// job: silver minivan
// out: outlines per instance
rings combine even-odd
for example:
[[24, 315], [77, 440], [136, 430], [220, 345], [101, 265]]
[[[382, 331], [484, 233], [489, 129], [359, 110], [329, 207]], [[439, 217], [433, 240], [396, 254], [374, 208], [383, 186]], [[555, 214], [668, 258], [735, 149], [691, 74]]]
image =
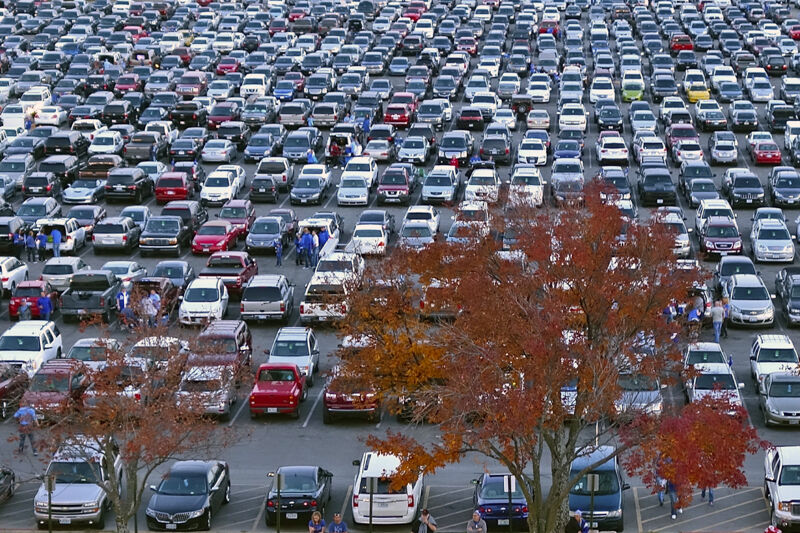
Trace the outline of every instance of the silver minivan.
[[453, 202], [457, 200], [458, 190], [460, 185], [460, 181], [457, 172], [454, 167], [447, 165], [436, 165], [427, 176], [423, 183], [421, 197], [423, 203], [446, 202]]

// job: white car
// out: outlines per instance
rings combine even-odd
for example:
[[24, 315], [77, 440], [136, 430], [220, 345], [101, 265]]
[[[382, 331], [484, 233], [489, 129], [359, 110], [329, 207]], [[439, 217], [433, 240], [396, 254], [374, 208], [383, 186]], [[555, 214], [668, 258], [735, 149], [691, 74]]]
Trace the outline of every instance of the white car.
[[217, 204], [221, 205], [230, 200], [235, 199], [241, 188], [240, 183], [236, 176], [230, 172], [217, 170], [208, 175], [202, 187], [200, 196], [202, 204]]
[[567, 103], [559, 110], [558, 121], [558, 125], [559, 131], [570, 130], [578, 130], [585, 133], [587, 129], [587, 120], [588, 114], [583, 105], [576, 103]]
[[8, 256], [0, 257], [0, 275], [2, 278], [2, 288], [5, 293], [10, 296], [18, 285], [23, 281], [27, 280], [29, 275], [28, 266], [22, 261], [14, 257]]
[[773, 373], [788, 373], [797, 375], [800, 370], [800, 359], [792, 341], [787, 335], [779, 334], [768, 334], [766, 335], [759, 335], [754, 339], [751, 347], [750, 358], [751, 375], [757, 387], [759, 393], [763, 393], [763, 383], [766, 376]]
[[389, 236], [383, 226], [375, 224], [357, 224], [354, 229], [352, 237], [350, 242], [347, 246], [347, 251], [357, 253], [361, 255], [385, 255]]
[[499, 76], [500, 62], [497, 58], [486, 57], [479, 60], [478, 68], [487, 71], [493, 79]]
[[222, 79], [216, 80], [209, 84], [207, 90], [207, 95], [218, 101], [224, 101], [233, 96], [234, 94], [234, 89], [232, 85], [229, 81]]
[[248, 74], [243, 80], [239, 92], [243, 97], [248, 97], [254, 95], [261, 97], [265, 96], [270, 89], [270, 82], [264, 74]]
[[408, 221], [423, 222], [427, 223], [432, 233], [434, 234], [438, 233], [440, 225], [440, 214], [438, 209], [429, 205], [409, 206], [403, 220], [403, 224]]
[[483, 201], [484, 202], [497, 202], [499, 198], [499, 193], [501, 182], [499, 177], [494, 169], [490, 169], [476, 168], [472, 173], [465, 185], [464, 196], [464, 201], [469, 202]]
[[63, 352], [63, 342], [61, 333], [53, 321], [31, 320], [15, 324], [6, 330], [0, 337], [0, 362], [21, 365], [23, 370], [31, 377], [46, 362], [60, 356]]
[[108, 130], [108, 127], [103, 124], [99, 119], [78, 119], [71, 125], [71, 130], [80, 132], [87, 140], [92, 141], [95, 137]]
[[328, 184], [330, 184], [332, 177], [331, 169], [325, 164], [308, 164], [303, 166], [297, 178], [297, 182], [303, 178], [311, 178], [322, 179]]
[[615, 100], [615, 91], [612, 79], [608, 77], [598, 77], [594, 79], [591, 85], [589, 93], [589, 101], [594, 104], [601, 99], [606, 99]]
[[519, 147], [517, 155], [517, 161], [520, 163], [531, 163], [539, 166], [547, 165], [547, 148], [544, 142], [539, 139], [524, 139]]
[[352, 157], [345, 167], [340, 178], [343, 180], [347, 178], [354, 177], [364, 178], [367, 182], [370, 188], [377, 182], [378, 176], [378, 167], [376, 162], [370, 157], [364, 156]]
[[692, 366], [696, 374], [685, 383], [685, 392], [689, 402], [696, 402], [706, 397], [717, 398], [728, 398], [732, 406], [742, 406], [742, 399], [740, 393], [743, 384], [737, 383], [731, 366], [726, 363], [703, 363]]
[[669, 112], [677, 110], [689, 111], [688, 110], [684, 101], [681, 97], [673, 96], [668, 96], [663, 99], [659, 107], [659, 117], [663, 122], [667, 116]]
[[201, 325], [213, 320], [221, 319], [226, 315], [229, 298], [228, 291], [220, 278], [198, 278], [191, 281], [185, 290], [179, 309], [178, 316], [180, 325]]
[[106, 131], [96, 136], [88, 148], [88, 152], [90, 155], [101, 154], [121, 154], [124, 146], [124, 141], [119, 131]]
[[51, 125], [59, 127], [67, 121], [67, 112], [63, 109], [57, 106], [43, 106], [35, 118], [35, 125]]
[[544, 181], [538, 168], [527, 166], [519, 166], [514, 169], [511, 179], [509, 191], [509, 202], [513, 205], [531, 205], [539, 207], [543, 204]]
[[531, 98], [533, 102], [540, 103], [549, 103], [551, 96], [551, 88], [547, 83], [541, 82], [531, 82], [527, 89], [527, 93]]
[[596, 145], [596, 158], [601, 165], [608, 162], [620, 163], [627, 164], [629, 152], [626, 143], [622, 137], [604, 137]]

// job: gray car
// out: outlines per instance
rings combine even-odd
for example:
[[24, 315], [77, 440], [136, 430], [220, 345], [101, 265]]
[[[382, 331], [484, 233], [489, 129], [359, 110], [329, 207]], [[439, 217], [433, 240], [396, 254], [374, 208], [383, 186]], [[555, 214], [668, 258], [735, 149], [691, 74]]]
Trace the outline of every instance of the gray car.
[[753, 224], [750, 237], [752, 246], [753, 258], [755, 262], [792, 262], [795, 254], [794, 239], [786, 226], [782, 221], [773, 219], [760, 219]]
[[276, 239], [281, 241], [285, 247], [288, 243], [288, 236], [285, 222], [281, 217], [275, 216], [259, 216], [253, 223], [249, 231], [245, 241], [245, 249], [248, 253], [265, 252], [273, 252]]
[[459, 184], [458, 175], [452, 172], [434, 167], [425, 179], [422, 186], [421, 198], [423, 203], [444, 202], [453, 202], [457, 200]]
[[763, 415], [766, 426], [782, 424], [800, 425], [800, 376], [789, 373], [771, 373], [765, 377], [762, 390], [759, 395], [759, 405]]
[[409, 220], [404, 223], [399, 233], [399, 245], [411, 248], [421, 248], [435, 242], [435, 235], [432, 230], [429, 223], [425, 221]]
[[33, 173], [35, 164], [33, 155], [29, 154], [16, 154], [5, 157], [0, 163], [0, 174], [4, 174], [14, 179], [18, 189], [20, 189], [25, 179]]
[[142, 232], [141, 228], [129, 217], [108, 217], [95, 225], [92, 238], [95, 254], [102, 250], [131, 250], [138, 245], [140, 236]]
[[631, 127], [634, 132], [641, 131], [650, 131], [657, 132], [657, 121], [654, 114], [651, 111], [645, 110], [636, 111], [631, 118]]
[[702, 200], [710, 200], [717, 199], [720, 197], [713, 180], [708, 178], [695, 178], [690, 181], [685, 188], [685, 195], [687, 200], [689, 201], [690, 207], [694, 208], [698, 206]]
[[651, 377], [632, 373], [621, 373], [618, 379], [618, 383], [622, 392], [621, 397], [617, 400], [616, 409], [619, 414], [624, 412], [629, 414], [644, 413], [660, 414], [663, 407], [663, 398], [659, 381]]
[[57, 291], [62, 292], [68, 288], [73, 274], [79, 271], [86, 270], [92, 268], [79, 257], [55, 257], [48, 260], [45, 264], [42, 271], [41, 279], [48, 282]]
[[104, 187], [107, 180], [99, 179], [78, 179], [72, 183], [69, 187], [62, 192], [62, 202], [66, 204], [89, 204], [96, 203], [105, 197], [105, 192]]
[[728, 281], [724, 291], [729, 296], [730, 310], [730, 322], [737, 325], [760, 326], [771, 326], [774, 322], [774, 308], [770, 294], [762, 279], [758, 275], [748, 274], [734, 274]]
[[246, 321], [275, 319], [288, 320], [293, 310], [294, 300], [294, 286], [282, 275], [258, 275], [253, 277], [243, 291], [241, 301], [241, 318]]
[[24, 201], [17, 211], [16, 215], [23, 219], [26, 224], [32, 225], [42, 218], [50, 218], [60, 216], [62, 211], [61, 207], [55, 199], [50, 197], [32, 197]]
[[399, 161], [423, 165], [427, 162], [431, 155], [430, 143], [424, 137], [407, 137], [404, 141], [397, 153], [397, 157]]

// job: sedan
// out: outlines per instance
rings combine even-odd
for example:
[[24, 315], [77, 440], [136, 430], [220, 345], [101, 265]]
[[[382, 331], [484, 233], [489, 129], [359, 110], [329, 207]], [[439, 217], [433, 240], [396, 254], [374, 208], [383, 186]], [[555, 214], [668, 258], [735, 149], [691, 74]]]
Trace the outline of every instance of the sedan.
[[672, 159], [676, 166], [680, 166], [685, 161], [703, 161], [703, 152], [702, 148], [698, 142], [694, 140], [687, 140], [675, 143], [671, 152]]
[[784, 424], [793, 425], [800, 424], [800, 377], [789, 373], [776, 373], [768, 374], [764, 381], [759, 396], [759, 405], [764, 417], [765, 426]]
[[394, 161], [396, 154], [396, 148], [394, 144], [384, 139], [373, 139], [367, 143], [366, 147], [363, 150], [362, 155], [371, 157], [377, 161], [389, 163]]
[[[275, 474], [271, 476], [275, 479], [278, 475], [283, 480], [280, 490], [281, 503], [280, 510], [282, 520], [298, 520], [303, 523], [307, 522], [313, 513], [323, 510], [331, 498], [332, 488], [332, 473], [318, 466], [285, 466], [279, 468]], [[277, 522], [278, 496], [277, 487], [274, 483], [267, 495], [266, 510], [266, 523], [271, 526]]]
[[236, 244], [238, 233], [235, 227], [230, 222], [222, 220], [213, 220], [205, 223], [199, 228], [192, 241], [192, 254], [210, 254], [219, 251], [230, 250], [234, 248]]
[[62, 202], [66, 204], [91, 204], [95, 203], [100, 199], [104, 198], [105, 194], [105, 186], [106, 180], [96, 179], [78, 179], [72, 183], [69, 187], [62, 192]]
[[772, 141], [760, 141], [751, 149], [751, 159], [757, 164], [768, 164], [777, 165], [781, 163], [781, 153], [777, 144]]
[[67, 112], [59, 106], [44, 106], [39, 111], [35, 118], [35, 125], [51, 125], [59, 127], [67, 121], [68, 117]]
[[147, 276], [147, 269], [136, 261], [124, 260], [120, 260], [118, 261], [109, 261], [101, 266], [101, 270], [110, 270], [117, 278], [123, 282], [130, 282]]
[[202, 151], [201, 156], [203, 162], [222, 162], [231, 163], [236, 156], [237, 151], [236, 147], [231, 141], [224, 139], [215, 139], [207, 142]]

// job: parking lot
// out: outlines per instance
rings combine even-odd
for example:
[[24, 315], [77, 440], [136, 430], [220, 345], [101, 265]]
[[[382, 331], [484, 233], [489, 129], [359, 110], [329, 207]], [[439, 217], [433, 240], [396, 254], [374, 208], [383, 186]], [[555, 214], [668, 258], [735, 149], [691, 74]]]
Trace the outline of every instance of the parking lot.
[[[404, 426], [386, 414], [377, 425], [359, 420], [344, 420], [328, 425], [322, 424], [322, 385], [315, 385], [297, 420], [281, 417], [251, 420], [246, 403], [249, 385], [243, 385], [230, 420], [219, 422], [235, 429], [241, 438], [218, 458], [230, 462], [233, 484], [231, 502], [215, 519], [214, 531], [267, 531], [264, 519], [265, 496], [269, 481], [266, 474], [285, 464], [319, 464], [334, 473], [334, 496], [324, 514], [327, 521], [334, 511], [342, 511], [351, 528], [349, 506], [355, 469], [351, 463], [365, 451], [364, 439], [370, 434], [379, 434], [390, 428], [433, 440], [436, 428], [425, 426]], [[763, 458], [759, 455], [746, 459], [747, 486], [737, 489], [718, 488], [713, 509], [696, 494], [694, 500], [675, 521], [670, 520], [668, 509], [659, 506], [656, 497], [637, 480], [629, 480], [633, 488], [625, 494], [625, 530], [644, 532], [733, 531], [762, 532], [770, 517], [763, 495]], [[483, 463], [480, 457], [468, 456], [460, 463], [449, 467], [427, 480], [422, 506], [428, 508], [439, 523], [441, 533], [461, 532], [473, 509], [473, 479], [485, 470], [499, 470], [498, 465]], [[748, 357], [751, 340], [759, 332], [787, 334], [798, 346], [800, 335], [789, 327], [784, 313], [776, 308], [775, 326], [757, 331], [731, 328], [729, 337], [721, 342], [726, 352], [733, 355], [733, 368], [739, 381], [744, 382], [743, 398], [751, 421], [763, 439], [775, 445], [797, 444], [799, 434], [796, 428], [766, 428], [759, 409], [757, 392], [749, 375]], [[0, 445], [0, 462], [13, 467], [20, 481], [14, 498], [0, 505], [0, 530], [35, 529], [31, 503], [40, 483], [35, 479], [45, 470], [47, 457], [16, 456], [14, 442]], [[278, 268], [272, 255], [256, 257], [260, 273], [283, 273], [296, 286], [295, 301], [298, 305], [313, 271], [296, 266], [293, 245], [284, 251], [283, 266]], [[318, 206], [303, 205], [294, 207], [300, 220], [320, 211], [336, 210], [344, 220], [341, 242], [347, 242], [364, 207], [337, 207], [335, 191]], [[164, 257], [143, 257], [137, 248], [130, 253], [96, 254], [91, 244], [78, 253], [92, 268], [114, 259], [133, 259], [151, 272]], [[590, 114], [582, 159], [587, 179], [598, 174], [600, 166], [594, 151], [599, 132], [591, 105], [586, 98], [583, 102]], [[266, 360], [263, 350], [271, 345], [280, 324], [252, 324], [255, 364]], [[322, 374], [332, 368], [338, 341], [333, 328], [319, 327]], [[62, 332], [65, 351], [78, 339], [94, 335], [92, 328], [82, 331], [75, 323], [66, 323], [58, 311], [53, 317]], [[736, 208], [738, 226], [749, 253], [752, 209]], [[754, 165], [742, 148], [735, 166], [749, 167], [765, 185], [770, 166]], [[786, 265], [762, 264], [757, 266], [768, 289], [774, 294], [775, 274]], [[384, 208], [394, 217], [398, 230], [407, 207], [394, 205], [377, 206], [377, 196], [372, 194], [367, 208]], [[547, 110], [554, 125], [558, 115], [558, 90], [554, 88], [551, 100], [534, 108]], [[275, 207], [289, 207], [289, 195], [283, 194], [276, 204], [256, 204], [256, 215], [263, 215]], [[248, 178], [244, 191], [248, 190], [257, 165], [245, 162], [240, 153], [232, 163], [242, 166]], [[184, 250], [180, 259], [188, 261], [197, 272], [204, 266], [207, 259]], [[0, 423], [0, 443], [14, 437], [15, 429], [12, 419]], [[442, 206], [441, 233], [446, 235], [454, 212], [451, 205]], [[522, 119], [512, 133], [514, 148], [520, 146], [526, 127]], [[372, 79], [389, 79], [396, 92], [405, 89], [404, 78], [381, 75]], [[796, 234], [797, 209], [784, 209], [791, 233]], [[640, 220], [648, 220], [652, 209], [641, 206], [636, 192], [633, 196]], [[695, 212], [679, 194], [678, 201], [691, 227]], [[103, 202], [109, 216], [116, 216], [127, 204]], [[667, 403], [679, 404], [684, 401], [681, 389], [668, 391]], [[499, 165], [496, 170], [504, 183], [510, 179], [512, 165]], [[232, 300], [227, 309], [227, 319], [239, 318], [239, 303]], [[757, 103], [759, 127], [766, 130], [765, 104]], [[29, 279], [39, 279], [42, 263], [29, 264]], [[161, 209], [151, 196], [141, 203], [157, 215]], [[714, 166], [716, 188], [721, 191], [723, 167]], [[407, 533], [407, 526], [381, 526], [380, 531]], [[552, 153], [546, 166], [539, 167], [545, 180], [550, 181]], [[457, 129], [453, 119], [436, 135], [439, 141], [444, 133]], [[453, 104], [454, 118], [466, 104], [460, 96]], [[0, 321], [8, 323], [8, 308], [4, 300], [0, 314]], [[627, 121], [623, 135], [630, 149], [632, 134]], [[332, 168], [332, 183], [338, 183], [343, 169]], [[10, 201], [15, 210], [24, 200], [19, 192]], [[629, 175], [634, 188], [636, 167], [631, 158]], [[409, 202], [413, 205], [421, 203], [419, 186]], [[706, 147], [710, 133], [700, 132], [700, 146]], [[143, 505], [138, 518], [139, 528], [146, 529]], [[773, 134], [778, 147], [785, 146], [782, 133]], [[692, 235], [691, 242], [695, 257], [699, 252], [698, 240]], [[554, 126], [549, 130], [554, 145], [560, 136]], [[701, 340], [714, 340], [708, 328], [701, 333]], [[741, 148], [747, 144], [745, 134], [735, 135]], [[619, 103], [620, 112], [626, 117], [630, 104]], [[304, 530], [305, 523], [284, 526], [292, 530]], [[777, 92], [782, 78], [774, 76], [771, 81]], [[581, 23], [588, 27], [589, 13], [584, 9]], [[670, 164], [673, 181], [677, 183], [679, 171]], [[210, 220], [220, 211], [219, 207], [209, 207]], [[300, 324], [296, 310], [287, 323]], [[790, 164], [788, 151], [782, 150], [783, 164]], [[207, 174], [218, 165], [202, 163]], [[705, 268], [714, 269], [715, 261], [702, 261]], [[591, 69], [591, 57], [587, 40], [585, 53]], [[658, 136], [664, 137], [665, 127], [659, 123]], [[684, 73], [677, 71], [675, 80], [680, 84]], [[480, 54], [471, 61], [471, 72], [480, 58]], [[476, 145], [480, 145], [482, 132], [476, 132]], [[797, 7], [791, 6], [792, 16], [799, 17]], [[426, 173], [434, 166], [432, 160], [425, 165]], [[549, 197], [549, 184], [544, 195], [546, 204]], [[492, 87], [496, 90], [498, 78], [492, 79]], [[390, 240], [390, 248], [396, 244], [396, 235]], [[622, 85], [614, 78], [617, 93]], [[648, 59], [644, 57], [644, 69], [649, 69]], [[388, 165], [379, 163], [379, 173]], [[657, 114], [657, 104], [650, 102], [652, 108]], [[523, 90], [527, 79], [521, 78]]]

